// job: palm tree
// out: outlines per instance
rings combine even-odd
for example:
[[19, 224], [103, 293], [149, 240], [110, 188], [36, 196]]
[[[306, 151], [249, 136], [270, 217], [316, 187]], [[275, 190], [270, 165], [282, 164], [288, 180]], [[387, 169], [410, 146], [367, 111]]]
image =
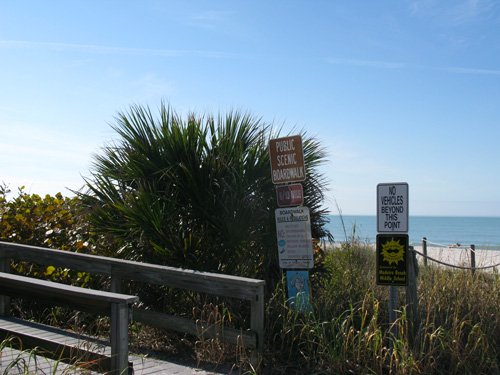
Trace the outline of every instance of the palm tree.
[[[192, 113], [185, 119], [173, 112], [170, 107], [162, 104], [159, 110], [159, 117], [155, 118], [148, 107], [134, 106], [126, 113], [119, 113], [113, 127], [121, 139], [116, 143], [105, 147], [95, 159], [91, 178], [86, 180], [87, 191], [78, 194], [90, 212], [90, 219], [96, 231], [106, 236], [115, 245], [114, 256], [200, 270], [271, 279], [279, 275], [274, 218], [276, 203], [275, 189], [271, 181], [267, 145], [270, 137], [276, 136], [271, 126], [250, 115], [232, 111], [224, 116], [198, 116]], [[304, 185], [305, 204], [310, 208], [313, 234], [317, 237], [332, 236], [324, 227], [327, 211], [321, 208], [325, 181], [316, 168], [325, 160], [325, 153], [317, 141], [306, 137], [304, 144], [307, 179]]]

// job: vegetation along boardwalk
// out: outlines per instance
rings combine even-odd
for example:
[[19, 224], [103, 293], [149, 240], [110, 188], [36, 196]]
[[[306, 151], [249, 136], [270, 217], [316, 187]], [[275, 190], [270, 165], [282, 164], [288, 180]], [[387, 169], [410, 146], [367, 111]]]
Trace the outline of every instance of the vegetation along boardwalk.
[[[83, 367], [77, 367], [38, 355], [34, 355], [32, 351], [21, 351], [10, 348], [3, 348], [0, 363], [0, 373], [7, 375], [30, 374], [41, 374], [62, 375], [77, 374], [96, 375], [101, 373], [87, 370]], [[132, 361], [135, 375], [204, 375], [218, 375], [223, 373], [204, 370], [191, 365], [180, 364], [139, 355], [131, 354], [128, 360]]]
[[[24, 348], [43, 347], [57, 359], [68, 358], [82, 358], [83, 364], [99, 369], [103, 367], [113, 369], [115, 373], [121, 373], [124, 369], [133, 367], [135, 373], [166, 373], [171, 374], [200, 373], [193, 367], [180, 366], [175, 372], [176, 365], [139, 356], [129, 356], [127, 367], [128, 323], [129, 318], [148, 325], [195, 335], [202, 329], [207, 337], [218, 335], [215, 327], [176, 316], [171, 316], [160, 311], [143, 310], [134, 305], [140, 300], [138, 296], [123, 294], [125, 281], [134, 279], [161, 285], [250, 301], [250, 328], [244, 330], [225, 327], [222, 340], [231, 343], [240, 342], [255, 352], [262, 350], [264, 331], [264, 303], [263, 295], [265, 282], [260, 280], [174, 268], [37, 247], [0, 242], [0, 331], [3, 339], [14, 336], [21, 338]], [[103, 343], [76, 336], [55, 327], [36, 325], [25, 320], [10, 317], [10, 298], [19, 296], [51, 303], [75, 306], [78, 310], [111, 316], [110, 343]], [[10, 274], [10, 264], [11, 260], [32, 262], [46, 266], [61, 267], [80, 270], [94, 274], [110, 276], [111, 292], [78, 287], [18, 275]], [[8, 367], [10, 361], [4, 353], [3, 364]], [[22, 352], [22, 356], [29, 355], [34, 352]], [[78, 339], [85, 343], [80, 346]], [[23, 364], [31, 362], [24, 359]]]

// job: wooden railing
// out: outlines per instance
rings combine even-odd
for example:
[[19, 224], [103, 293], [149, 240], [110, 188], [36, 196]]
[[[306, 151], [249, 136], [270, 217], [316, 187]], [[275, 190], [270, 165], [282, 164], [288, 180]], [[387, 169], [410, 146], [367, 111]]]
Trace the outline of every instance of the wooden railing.
[[[25, 261], [47, 266], [62, 267], [94, 274], [111, 276], [111, 292], [118, 293], [125, 293], [123, 285], [125, 281], [136, 281], [189, 290], [208, 294], [250, 301], [250, 327], [246, 330], [240, 330], [224, 327], [222, 339], [227, 343], [240, 344], [245, 348], [254, 349], [258, 352], [262, 352], [264, 340], [264, 293], [265, 281], [241, 277], [190, 270], [97, 256], [11, 243], [0, 242], [0, 271], [8, 273], [10, 261]], [[187, 333], [195, 335], [199, 334], [199, 328], [193, 320], [133, 307], [133, 320], [153, 326]], [[215, 334], [215, 327], [206, 329], [204, 333], [207, 337]], [[0, 310], [5, 308], [6, 300], [4, 296], [0, 300]]]
[[[129, 369], [128, 354], [128, 332], [129, 316], [131, 305], [139, 300], [138, 296], [127, 295], [72, 286], [54, 282], [36, 279], [29, 277], [0, 272], [0, 294], [6, 296], [19, 297], [42, 300], [46, 303], [57, 305], [67, 305], [79, 310], [111, 316], [111, 326], [110, 339], [111, 353], [109, 364], [107, 360], [101, 361], [100, 366], [113, 374], [127, 374]], [[1, 333], [19, 335], [22, 339], [35, 341], [35, 346], [48, 345], [43, 348], [50, 351], [49, 347], [56, 351], [65, 351], [66, 343], [56, 343], [41, 336], [37, 337], [25, 335], [21, 332], [14, 332], [6, 326], [12, 326], [12, 321], [6, 321], [2, 320]], [[1, 316], [6, 316], [9, 312], [4, 304]], [[64, 358], [71, 361], [73, 358]]]

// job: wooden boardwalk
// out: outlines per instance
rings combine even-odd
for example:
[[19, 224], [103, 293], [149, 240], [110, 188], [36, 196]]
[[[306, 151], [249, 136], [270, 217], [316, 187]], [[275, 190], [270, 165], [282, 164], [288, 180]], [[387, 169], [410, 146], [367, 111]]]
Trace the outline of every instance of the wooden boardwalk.
[[[0, 373], [5, 375], [30, 374], [49, 374], [53, 375], [66, 374], [99, 374], [96, 372], [87, 370], [82, 367], [77, 367], [58, 361], [43, 357], [43, 352], [36, 356], [33, 351], [29, 350], [20, 351], [7, 346], [2, 348], [0, 360]], [[2, 325], [13, 329], [22, 334], [26, 338], [32, 335], [56, 342], [77, 347], [86, 345], [85, 349], [90, 349], [94, 352], [110, 355], [111, 349], [104, 341], [96, 339], [92, 339], [92, 347], [89, 347], [88, 337], [83, 341], [81, 336], [70, 332], [63, 332], [57, 329], [50, 329], [51, 327], [43, 326], [43, 330], [38, 324], [19, 324], [14, 318], [12, 321], [8, 320], [3, 320]], [[193, 366], [180, 364], [157, 359], [147, 356], [130, 353], [129, 357], [129, 361], [133, 363], [134, 373], [136, 375], [168, 374], [189, 375], [200, 375], [221, 374], [223, 373], [206, 371]], [[84, 358], [81, 362], [85, 362]]]
[[[126, 294], [128, 282], [137, 282], [239, 300], [250, 305], [250, 327], [239, 329], [225, 327], [221, 336], [213, 325], [204, 330], [204, 336], [208, 338], [216, 337], [228, 344], [239, 345], [252, 351], [252, 358], [261, 354], [265, 340], [264, 297], [265, 281], [235, 276], [144, 263], [106, 257], [5, 242], [0, 242], [0, 321], [7, 323], [11, 307], [11, 298], [21, 297], [43, 301], [48, 306], [67, 306], [82, 311], [111, 317], [109, 342], [113, 343], [113, 357], [107, 343], [84, 339], [80, 336], [58, 332], [47, 325], [38, 332], [25, 332], [19, 327], [4, 328], [3, 333], [7, 335], [11, 334], [20, 338], [24, 348], [47, 348], [45, 354], [53, 353], [58, 356], [81, 359], [81, 363], [94, 364], [96, 369], [126, 369], [132, 361], [135, 374], [230, 374], [232, 370], [226, 368], [217, 372], [205, 371], [193, 365], [178, 364], [176, 358], [167, 357], [170, 362], [165, 361], [162, 354], [148, 352], [147, 356], [129, 353], [127, 319], [152, 327], [198, 336], [200, 327], [191, 319], [156, 311], [151, 311], [140, 306], [130, 307], [141, 297]], [[43, 266], [61, 267], [110, 278], [110, 291], [101, 291], [82, 288], [10, 274], [11, 261], [33, 263]], [[57, 362], [52, 362], [39, 353], [36, 357], [25, 351], [19, 353], [6, 348], [2, 352], [0, 374], [59, 374], [84, 373]], [[12, 363], [16, 364], [15, 368], [7, 368]], [[94, 349], [99, 353], [87, 353]], [[70, 340], [76, 340], [73, 346]], [[92, 373], [87, 369], [86, 374]]]
[[[0, 373], [3, 375], [24, 375], [28, 374], [33, 375], [71, 375], [75, 374], [96, 375], [102, 374], [46, 358], [42, 356], [32, 356], [29, 351], [23, 352], [9, 348], [4, 348], [1, 353], [0, 364]], [[226, 373], [208, 371], [194, 367], [131, 354], [129, 358], [133, 362], [135, 375], [221, 375]]]

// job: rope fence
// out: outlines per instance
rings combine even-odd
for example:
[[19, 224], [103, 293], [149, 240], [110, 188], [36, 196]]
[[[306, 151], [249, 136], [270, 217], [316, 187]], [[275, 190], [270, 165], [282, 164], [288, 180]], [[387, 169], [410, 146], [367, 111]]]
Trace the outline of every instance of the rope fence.
[[477, 267], [470, 267], [460, 266], [444, 262], [424, 254], [414, 249], [413, 250], [414, 252], [419, 255], [427, 259], [440, 264], [454, 268], [462, 269], [467, 270], [480, 270], [493, 268], [498, 267], [500, 266], [500, 263], [495, 264], [493, 265]]
[[427, 244], [432, 246], [435, 247], [445, 248], [452, 249], [471, 250], [472, 250], [471, 246], [462, 245], [458, 244], [447, 245], [433, 242], [427, 240]]
[[[485, 249], [476, 249], [472, 247], [473, 245], [447, 244], [449, 245], [428, 241], [430, 240], [426, 240], [427, 244], [428, 245], [432, 247], [442, 248], [445, 249], [449, 249], [466, 250], [475, 252], [479, 250], [497, 251], [499, 253], [495, 255], [492, 255], [493, 258], [500, 257], [500, 250], [492, 250], [487, 248]], [[415, 245], [415, 243], [412, 244]]]
[[[442, 265], [453, 268], [467, 270], [471, 270], [473, 274], [477, 270], [481, 270], [494, 269], [500, 266], [500, 262], [495, 264], [489, 264], [491, 265], [476, 267], [476, 252], [475, 245], [463, 246], [459, 244], [453, 245], [445, 245], [429, 241], [425, 236], [422, 240], [422, 246], [423, 252], [419, 252], [413, 248], [413, 251], [423, 257], [424, 265], [427, 266], [427, 261], [429, 260]], [[436, 248], [457, 249], [462, 251], [466, 250], [470, 257], [471, 266], [470, 267], [453, 264], [444, 261], [430, 256], [427, 253], [427, 245], [431, 245], [431, 247]], [[500, 255], [500, 251], [499, 253], [496, 257]]]

